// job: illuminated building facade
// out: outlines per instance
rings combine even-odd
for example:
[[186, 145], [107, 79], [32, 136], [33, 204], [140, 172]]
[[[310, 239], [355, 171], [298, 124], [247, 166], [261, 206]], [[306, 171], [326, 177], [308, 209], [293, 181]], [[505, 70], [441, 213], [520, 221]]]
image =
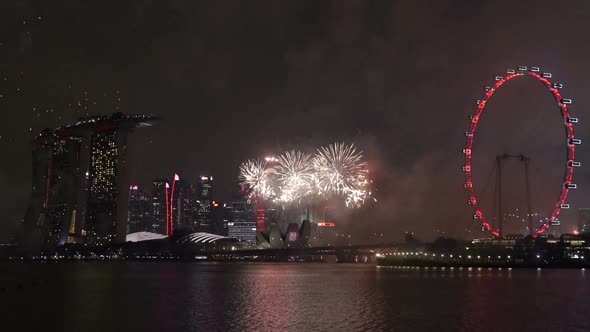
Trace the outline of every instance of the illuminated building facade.
[[125, 160], [126, 156], [127, 134], [116, 127], [109, 127], [101, 128], [92, 136], [89, 175], [90, 182], [85, 229], [85, 245], [94, 246], [107, 245], [114, 242], [125, 242], [128, 196], [127, 189], [129, 185]]
[[128, 198], [129, 186], [127, 172], [127, 136], [134, 128], [150, 126], [159, 119], [153, 116], [135, 116], [116, 113], [110, 116], [99, 116], [80, 120], [76, 123], [51, 130], [44, 130], [33, 143], [33, 185], [31, 198], [23, 224], [19, 233], [19, 243], [31, 251], [40, 248], [50, 248], [68, 243], [83, 243], [89, 246], [106, 245], [115, 242], [124, 242], [127, 228]]
[[225, 218], [224, 222], [227, 227], [227, 237], [238, 239], [240, 241], [249, 242], [253, 244], [257, 243], [257, 230], [256, 223], [253, 219], [253, 214], [248, 203], [244, 200], [240, 200], [225, 204], [224, 211]]
[[236, 240], [253, 243], [256, 243], [257, 236], [256, 231], [257, 233], [256, 222], [239, 222], [233, 221], [235, 222], [228, 222], [228, 237], [238, 239]]

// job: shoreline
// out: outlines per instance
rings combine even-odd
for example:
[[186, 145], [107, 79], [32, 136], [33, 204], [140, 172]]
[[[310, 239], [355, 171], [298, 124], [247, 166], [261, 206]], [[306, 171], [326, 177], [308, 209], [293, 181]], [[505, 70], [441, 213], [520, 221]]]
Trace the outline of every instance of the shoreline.
[[494, 269], [492, 268], [507, 269], [537, 269], [541, 268], [560, 269], [590, 269], [590, 264], [576, 264], [572, 263], [568, 264], [560, 263], [542, 263], [538, 264], [526, 263], [497, 263], [499, 264], [491, 263], [479, 263], [471, 262], [467, 263], [455, 262], [435, 262], [431, 261], [425, 262], [406, 262], [378, 259], [377, 262], [377, 266], [382, 267], [398, 267], [405, 268], [409, 267], [414, 268], [487, 268]]

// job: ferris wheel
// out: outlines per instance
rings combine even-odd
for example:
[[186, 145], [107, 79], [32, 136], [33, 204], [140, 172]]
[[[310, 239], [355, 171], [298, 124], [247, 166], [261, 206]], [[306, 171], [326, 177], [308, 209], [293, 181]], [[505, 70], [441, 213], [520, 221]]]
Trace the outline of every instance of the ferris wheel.
[[578, 123], [578, 119], [571, 116], [569, 109], [572, 100], [568, 98], [563, 98], [560, 91], [564, 85], [560, 83], [552, 83], [552, 73], [542, 72], [539, 67], [519, 66], [517, 70], [508, 68], [506, 76], [495, 76], [495, 84], [485, 88], [485, 92], [481, 100], [477, 100], [477, 106], [474, 114], [470, 116], [469, 128], [466, 134], [466, 144], [463, 150], [464, 158], [463, 170], [465, 174], [465, 181], [464, 186], [468, 193], [468, 203], [473, 209], [473, 218], [480, 222], [483, 230], [487, 231], [495, 238], [503, 237], [502, 228], [495, 228], [485, 215], [478, 201], [473, 176], [472, 155], [473, 157], [475, 135], [486, 106], [497, 90], [511, 80], [529, 76], [544, 85], [553, 96], [561, 115], [565, 131], [565, 140], [566, 150], [564, 166], [565, 170], [562, 183], [557, 200], [548, 219], [537, 229], [528, 229], [535, 238], [544, 233], [552, 226], [559, 225], [558, 217], [562, 209], [567, 209], [571, 206], [566, 202], [569, 192], [578, 186], [573, 182], [574, 168], [581, 166], [580, 162], [575, 160], [576, 146], [581, 144], [581, 140], [576, 138], [574, 134], [574, 124]]

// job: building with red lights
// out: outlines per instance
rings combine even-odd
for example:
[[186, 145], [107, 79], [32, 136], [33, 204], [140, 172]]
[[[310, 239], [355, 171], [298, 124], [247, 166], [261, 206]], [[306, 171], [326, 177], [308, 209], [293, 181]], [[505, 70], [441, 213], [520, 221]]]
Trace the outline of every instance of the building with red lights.
[[337, 238], [336, 227], [336, 223], [332, 222], [318, 222], [313, 229], [313, 240], [314, 245], [323, 246], [331, 246], [335, 245]]

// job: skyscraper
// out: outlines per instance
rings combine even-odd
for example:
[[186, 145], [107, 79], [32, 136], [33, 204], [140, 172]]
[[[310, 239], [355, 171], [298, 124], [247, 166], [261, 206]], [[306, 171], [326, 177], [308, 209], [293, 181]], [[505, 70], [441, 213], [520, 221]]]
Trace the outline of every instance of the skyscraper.
[[249, 242], [255, 244], [257, 240], [257, 225], [254, 219], [254, 212], [250, 207], [246, 200], [236, 200], [236, 201], [226, 204], [225, 209], [227, 228], [227, 236], [242, 241]]
[[198, 205], [197, 218], [199, 226], [199, 230], [204, 231], [210, 231], [211, 223], [211, 215], [212, 193], [213, 187], [212, 189], [213, 180], [213, 176], [201, 176], [198, 182], [197, 187], [197, 203]]
[[127, 218], [128, 194], [121, 186], [129, 187], [125, 161], [126, 155], [126, 133], [110, 126], [108, 127], [100, 128], [92, 136], [90, 146], [91, 152], [89, 174], [90, 181], [85, 229], [85, 244], [92, 246], [109, 244], [113, 242], [123, 242], [127, 227], [123, 227]]
[[66, 243], [72, 243], [79, 242], [81, 233], [78, 220], [78, 195], [80, 184], [83, 180], [80, 173], [80, 161], [78, 157], [81, 149], [81, 138], [66, 136], [57, 137], [53, 145], [52, 158], [52, 172], [50, 180], [50, 185], [52, 189], [49, 193], [49, 198], [47, 208], [48, 221], [47, 228], [48, 234], [47, 243], [51, 246], [62, 245]]
[[153, 216], [152, 198], [150, 194], [144, 191], [138, 185], [130, 186], [129, 195], [129, 205], [128, 210], [127, 233], [144, 232], [152, 232], [152, 227], [153, 221], [152, 214]]
[[17, 235], [17, 240], [25, 250], [28, 249], [34, 251], [40, 250], [45, 239], [43, 229], [46, 229], [46, 213], [49, 202], [49, 195], [51, 186], [49, 181], [51, 174], [51, 161], [53, 146], [54, 135], [51, 130], [46, 129], [33, 141], [32, 148], [32, 187], [31, 198], [28, 205], [23, 224]]
[[81, 233], [81, 229], [76, 229], [78, 221], [78, 199], [77, 195], [81, 179], [80, 174], [79, 155], [81, 148], [81, 139], [64, 134], [57, 134], [50, 130], [44, 130], [33, 142], [33, 185], [31, 199], [25, 217], [26, 230], [21, 230], [23, 236], [27, 238], [22, 240], [32, 241], [35, 236], [34, 241], [39, 242], [35, 246], [53, 247], [67, 243], [77, 242], [78, 237]]
[[194, 184], [182, 179], [177, 183], [176, 188], [174, 207], [174, 222], [175, 228], [194, 232], [199, 230], [198, 225], [199, 220], [198, 219], [199, 205], [197, 199], [197, 190]]
[[129, 184], [127, 170], [127, 136], [134, 128], [150, 126], [159, 119], [153, 116], [135, 116], [116, 113], [110, 116], [99, 116], [81, 119], [76, 123], [51, 130], [44, 130], [33, 143], [33, 185], [31, 198], [18, 241], [29, 248], [38, 247], [50, 248], [57, 245], [82, 241], [89, 246], [105, 245], [111, 243], [125, 241]]
[[166, 234], [166, 228], [168, 213], [168, 206], [169, 202], [167, 202], [168, 193], [167, 193], [169, 185], [168, 180], [164, 179], [157, 179], [153, 181], [152, 194], [152, 211], [153, 215], [151, 231], [152, 232], [160, 234]]

